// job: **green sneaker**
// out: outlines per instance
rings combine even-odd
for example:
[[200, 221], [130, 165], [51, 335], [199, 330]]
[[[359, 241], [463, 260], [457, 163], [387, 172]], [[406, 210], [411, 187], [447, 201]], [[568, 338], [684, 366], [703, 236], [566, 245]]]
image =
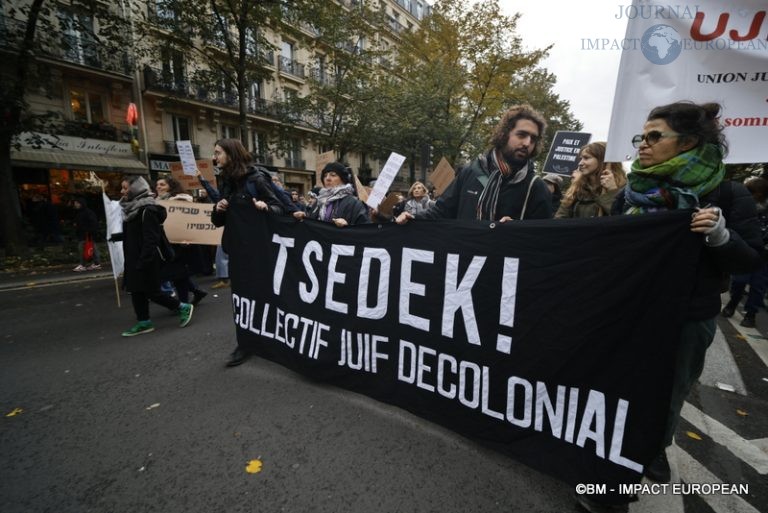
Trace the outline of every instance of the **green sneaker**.
[[154, 327], [152, 321], [140, 321], [127, 331], [123, 332], [121, 336], [129, 337], [151, 332], [154, 331]]
[[192, 318], [194, 307], [192, 304], [182, 303], [179, 308], [180, 323], [180, 327], [184, 327], [188, 325]]

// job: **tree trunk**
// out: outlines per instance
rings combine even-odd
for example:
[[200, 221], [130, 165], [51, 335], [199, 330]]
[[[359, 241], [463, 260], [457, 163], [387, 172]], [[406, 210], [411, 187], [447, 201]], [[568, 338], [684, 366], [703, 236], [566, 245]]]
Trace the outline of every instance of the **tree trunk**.
[[11, 168], [11, 144], [12, 132], [3, 129], [0, 133], [0, 213], [2, 217], [2, 233], [6, 256], [19, 256], [24, 254], [26, 250], [26, 243], [22, 227], [22, 219], [19, 199]]
[[3, 91], [2, 100], [0, 125], [0, 201], [1, 205], [3, 240], [7, 256], [18, 256], [24, 253], [26, 249], [26, 243], [23, 231], [20, 203], [11, 167], [11, 149], [13, 136], [21, 130], [22, 109], [24, 104], [24, 97], [26, 90], [28, 75], [38, 18], [45, 0], [34, 0], [29, 8], [29, 14], [23, 40], [20, 46], [14, 65], [16, 72], [16, 77], [9, 91]]

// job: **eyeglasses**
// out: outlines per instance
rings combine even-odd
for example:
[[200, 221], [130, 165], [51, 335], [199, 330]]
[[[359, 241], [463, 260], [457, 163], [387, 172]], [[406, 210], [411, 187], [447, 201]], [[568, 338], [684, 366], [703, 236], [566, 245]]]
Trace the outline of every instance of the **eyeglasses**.
[[652, 146], [659, 142], [663, 138], [676, 136], [680, 136], [681, 134], [674, 132], [663, 132], [656, 130], [652, 130], [645, 134], [641, 134], [635, 135], [632, 139], [632, 143], [635, 148], [639, 148], [644, 140], [648, 146]]
[[514, 134], [517, 138], [521, 139], [530, 138], [531, 142], [531, 143], [535, 144], [536, 143], [540, 140], [540, 136], [523, 130], [519, 130], [514, 132]]

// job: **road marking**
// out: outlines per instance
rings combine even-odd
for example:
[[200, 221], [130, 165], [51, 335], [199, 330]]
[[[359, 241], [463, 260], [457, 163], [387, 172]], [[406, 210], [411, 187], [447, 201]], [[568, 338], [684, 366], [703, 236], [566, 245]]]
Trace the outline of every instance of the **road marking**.
[[34, 281], [16, 286], [4, 288], [0, 288], [0, 293], [5, 292], [27, 290], [64, 285], [70, 285], [84, 282], [88, 282], [109, 279], [115, 279], [110, 275], [108, 276], [103, 276], [81, 277], [70, 279], [65, 279], [57, 281], [40, 282], [40, 283]]
[[763, 475], [768, 474], [768, 456], [757, 446], [739, 435], [727, 427], [687, 402], [682, 406], [681, 416], [709, 436], [715, 442], [726, 447], [729, 451]]
[[729, 322], [743, 335], [745, 336], [746, 341], [762, 361], [767, 368], [768, 366], [768, 341], [756, 328], [746, 328], [738, 325], [736, 321], [736, 316], [740, 320], [744, 318], [741, 313], [737, 312], [734, 317], [728, 318]]
[[[681, 448], [674, 445], [669, 448], [678, 465], [681, 481], [688, 483], [724, 483]], [[719, 495], [698, 495], [717, 513], [760, 513], [753, 506], [737, 495], [717, 494]], [[729, 484], [742, 484], [740, 483], [726, 483]]]

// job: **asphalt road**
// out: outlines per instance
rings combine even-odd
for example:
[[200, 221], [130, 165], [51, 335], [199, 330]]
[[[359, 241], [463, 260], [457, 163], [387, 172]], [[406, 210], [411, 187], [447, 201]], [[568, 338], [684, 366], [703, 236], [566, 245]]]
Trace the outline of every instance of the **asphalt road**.
[[208, 296], [197, 308], [191, 325], [178, 329], [176, 317], [154, 304], [151, 308], [157, 331], [128, 339], [119, 335], [134, 322], [128, 296], [122, 296], [123, 308], [117, 308], [112, 280], [95, 281], [0, 291], [0, 453], [0, 511], [6, 513], [131, 512], [508, 512], [576, 512], [570, 487], [419, 418], [365, 397], [313, 382], [275, 364], [256, 358], [229, 370], [222, 365], [235, 344], [228, 293]]
[[[117, 308], [113, 281], [104, 279], [40, 286], [46, 279], [34, 278], [38, 285], [12, 288], [0, 283], [0, 513], [278, 512], [443, 512], [575, 512], [571, 487], [410, 414], [360, 395], [313, 382], [271, 362], [255, 358], [228, 370], [223, 363], [235, 344], [228, 291], [207, 297], [196, 310], [192, 323], [181, 330], [176, 317], [153, 304], [156, 332], [128, 339], [119, 335], [135, 322], [127, 294]], [[630, 513], [754, 513], [768, 510], [768, 366], [767, 314], [758, 314], [758, 329], [739, 328], [740, 313], [730, 320], [720, 319], [720, 329], [707, 358], [706, 370], [686, 403], [674, 447], [668, 451], [675, 483], [748, 485], [749, 493], [738, 495], [695, 493], [644, 493], [630, 508]]]

